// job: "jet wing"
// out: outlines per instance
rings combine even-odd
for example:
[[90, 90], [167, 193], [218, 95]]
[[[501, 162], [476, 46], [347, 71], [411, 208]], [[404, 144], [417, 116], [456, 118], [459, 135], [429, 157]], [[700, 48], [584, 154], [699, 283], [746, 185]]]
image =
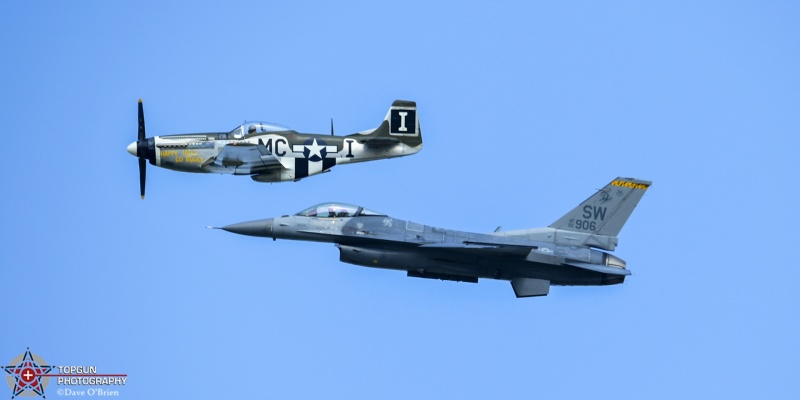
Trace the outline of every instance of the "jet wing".
[[471, 242], [466, 241], [459, 243], [441, 243], [423, 244], [417, 247], [429, 249], [438, 249], [458, 251], [472, 253], [477, 255], [481, 254], [489, 256], [510, 256], [525, 257], [533, 250], [537, 248], [533, 246], [515, 245], [491, 243]]
[[282, 168], [280, 161], [267, 150], [262, 144], [239, 143], [237, 144], [229, 144], [223, 147], [219, 154], [206, 165], [212, 165], [216, 167], [231, 168], [235, 168], [237, 174], [252, 174], [261, 173], [267, 170], [275, 168]]
[[563, 264], [566, 265], [579, 268], [603, 273], [617, 275], [631, 275], [630, 271], [626, 269], [614, 267], [603, 265], [579, 262], [575, 261], [576, 262], [571, 261]]

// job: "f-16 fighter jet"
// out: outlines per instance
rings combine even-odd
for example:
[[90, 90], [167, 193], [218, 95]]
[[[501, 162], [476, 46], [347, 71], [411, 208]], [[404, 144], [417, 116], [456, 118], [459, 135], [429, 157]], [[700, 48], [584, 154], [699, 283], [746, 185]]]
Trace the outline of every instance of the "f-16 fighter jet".
[[335, 243], [340, 252], [340, 261], [363, 266], [408, 271], [406, 276], [478, 283], [479, 278], [509, 280], [517, 297], [546, 296], [551, 285], [584, 286], [621, 284], [630, 272], [622, 259], [601, 250], [613, 251], [618, 243], [618, 233], [652, 182], [628, 178], [616, 178], [548, 227], [488, 233], [472, 233], [439, 228], [393, 218], [385, 214], [359, 206], [341, 203], [323, 203], [306, 209], [294, 215], [239, 223], [219, 228], [233, 233], [260, 237]]
[[334, 136], [331, 122], [331, 135], [299, 133], [281, 125], [263, 122], [247, 122], [229, 131], [222, 132], [146, 137], [142, 102], [140, 98], [138, 106], [138, 140], [127, 147], [129, 153], [139, 158], [140, 190], [143, 199], [145, 193], [146, 163], [176, 171], [206, 173], [218, 173], [249, 176], [256, 182], [296, 181], [306, 177], [329, 171], [335, 165], [399, 157], [418, 153], [422, 147], [422, 137], [415, 102], [398, 100], [393, 103], [382, 122], [377, 128], [344, 136]]

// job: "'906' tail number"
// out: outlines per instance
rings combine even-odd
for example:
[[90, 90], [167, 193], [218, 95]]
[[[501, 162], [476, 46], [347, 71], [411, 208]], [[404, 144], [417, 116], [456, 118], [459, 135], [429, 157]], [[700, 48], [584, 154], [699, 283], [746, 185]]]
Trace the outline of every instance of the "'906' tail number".
[[596, 223], [595, 221], [591, 221], [585, 220], [577, 219], [570, 222], [569, 226], [578, 229], [594, 231], [596, 228]]

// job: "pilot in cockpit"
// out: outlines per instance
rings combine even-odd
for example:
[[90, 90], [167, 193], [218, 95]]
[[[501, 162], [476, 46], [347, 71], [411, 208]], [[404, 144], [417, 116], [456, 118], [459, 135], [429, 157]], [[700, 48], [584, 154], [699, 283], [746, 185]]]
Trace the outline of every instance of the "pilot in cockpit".
[[335, 205], [331, 205], [328, 209], [328, 217], [331, 218], [337, 217], [340, 218], [345, 217], [349, 217], [349, 212], [346, 208], [337, 206]]
[[256, 133], [256, 129], [255, 125], [251, 125], [248, 129], [248, 134], [254, 134]]

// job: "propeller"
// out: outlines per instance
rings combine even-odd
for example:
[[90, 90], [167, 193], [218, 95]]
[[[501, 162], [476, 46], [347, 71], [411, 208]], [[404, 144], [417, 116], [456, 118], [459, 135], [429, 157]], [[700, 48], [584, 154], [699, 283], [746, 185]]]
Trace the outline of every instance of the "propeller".
[[[145, 195], [146, 175], [146, 160], [142, 153], [142, 149], [146, 151], [146, 141], [144, 117], [142, 100], [139, 98], [138, 107], [138, 129], [137, 152], [139, 167], [140, 189], [141, 198], [144, 199]], [[145, 146], [141, 146], [144, 141]]]
[[146, 138], [144, 117], [142, 100], [139, 98], [138, 105], [138, 134], [137, 141], [128, 145], [128, 152], [138, 157], [139, 169], [140, 190], [141, 198], [144, 199], [145, 194], [146, 172], [146, 164], [148, 160], [153, 164], [155, 161], [155, 144], [154, 139], [150, 138], [151, 139]]
[[333, 120], [331, 117], [331, 135], [334, 136], [334, 131]]

